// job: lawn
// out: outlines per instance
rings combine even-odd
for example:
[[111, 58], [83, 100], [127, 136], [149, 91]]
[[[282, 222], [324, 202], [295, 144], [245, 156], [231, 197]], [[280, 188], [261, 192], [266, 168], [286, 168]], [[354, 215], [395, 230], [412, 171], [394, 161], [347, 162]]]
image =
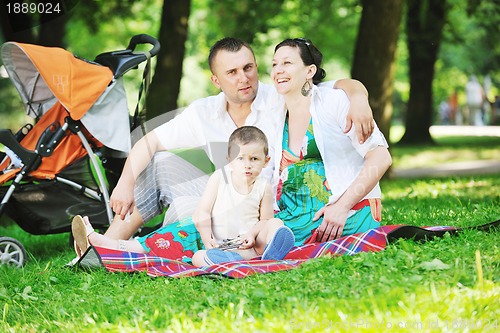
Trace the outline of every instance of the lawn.
[[[29, 254], [29, 261], [23, 269], [0, 266], [0, 332], [345, 332], [440, 332], [444, 331], [495, 332], [500, 330], [500, 231], [488, 233], [475, 231], [465, 231], [457, 236], [448, 236], [425, 243], [399, 241], [381, 252], [311, 260], [294, 270], [233, 280], [202, 277], [177, 279], [149, 277], [141, 273], [133, 274], [111, 273], [101, 270], [87, 271], [62, 268], [75, 255], [68, 243], [68, 234], [37, 236], [27, 234], [14, 225], [0, 228], [0, 235], [16, 237], [24, 244]], [[384, 193], [383, 223], [390, 224], [474, 226], [500, 219], [500, 175], [478, 175], [462, 177], [384, 180], [381, 185]], [[467, 150], [478, 150], [484, 147], [480, 145]], [[416, 153], [423, 153], [427, 149], [420, 148]], [[491, 146], [486, 139], [485, 149]]]

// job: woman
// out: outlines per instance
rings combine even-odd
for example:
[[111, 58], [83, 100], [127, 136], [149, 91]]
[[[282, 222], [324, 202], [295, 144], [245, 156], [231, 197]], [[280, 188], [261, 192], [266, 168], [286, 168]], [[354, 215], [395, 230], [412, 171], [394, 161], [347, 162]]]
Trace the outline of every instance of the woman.
[[318, 241], [322, 242], [378, 227], [381, 217], [381, 192], [378, 182], [392, 162], [386, 140], [377, 127], [369, 139], [361, 145], [353, 128], [345, 135], [342, 130], [349, 107], [349, 101], [344, 92], [316, 86], [325, 76], [325, 71], [321, 68], [322, 54], [308, 39], [286, 39], [275, 47], [271, 76], [278, 93], [283, 96], [275, 111], [281, 114], [282, 135], [275, 144], [275, 148], [281, 145], [282, 150], [276, 148], [275, 184], [279, 211], [275, 216], [283, 221], [294, 233], [297, 246], [309, 241]]

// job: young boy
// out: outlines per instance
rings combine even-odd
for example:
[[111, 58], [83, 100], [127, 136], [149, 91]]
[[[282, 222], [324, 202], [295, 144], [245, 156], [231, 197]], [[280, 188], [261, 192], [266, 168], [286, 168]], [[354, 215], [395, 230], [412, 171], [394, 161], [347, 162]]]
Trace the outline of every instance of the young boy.
[[[254, 126], [243, 126], [233, 132], [229, 139], [228, 146], [228, 158], [229, 164], [225, 167], [216, 171], [210, 178], [193, 218], [197, 229], [205, 246], [205, 250], [200, 250], [193, 255], [193, 265], [198, 266], [236, 260], [249, 259], [262, 255], [263, 260], [269, 259], [280, 260], [289, 252], [294, 242], [294, 236], [290, 229], [284, 226], [282, 220], [274, 218], [272, 186], [263, 178], [259, 177], [262, 170], [269, 162], [267, 138], [263, 132]], [[218, 248], [222, 240], [232, 240], [241, 238], [241, 245], [232, 251], [224, 251]]]
[[[181, 253], [185, 258], [195, 251], [185, 251], [194, 243], [199, 244], [200, 237], [205, 249], [197, 248], [192, 256], [192, 263], [197, 267], [238, 260], [247, 260], [261, 255], [263, 260], [282, 260], [293, 246], [295, 240], [292, 231], [280, 220], [273, 217], [273, 197], [271, 185], [263, 178], [258, 176], [269, 161], [267, 138], [261, 130], [252, 126], [243, 126], [233, 132], [228, 141], [228, 165], [214, 172], [210, 178], [197, 209], [192, 219], [198, 233], [195, 237], [197, 241], [185, 234], [174, 242], [174, 238], [159, 237], [157, 236], [178, 234], [182, 232], [176, 225], [167, 225], [148, 235], [131, 240], [115, 240], [95, 232], [87, 217], [76, 216], [73, 220], [72, 227], [77, 255], [81, 256], [90, 244], [101, 247], [139, 253], [152, 253], [175, 260], [180, 260]], [[233, 244], [233, 248], [224, 250], [218, 247], [228, 242]], [[174, 243], [181, 246], [170, 246]]]

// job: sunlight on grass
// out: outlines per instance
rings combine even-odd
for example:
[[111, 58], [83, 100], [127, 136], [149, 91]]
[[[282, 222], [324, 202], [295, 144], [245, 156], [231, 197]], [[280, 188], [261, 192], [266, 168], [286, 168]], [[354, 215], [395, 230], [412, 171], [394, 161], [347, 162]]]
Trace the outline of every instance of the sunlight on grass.
[[481, 160], [493, 160], [500, 161], [500, 151], [499, 147], [495, 147], [478, 149], [473, 147], [466, 147], [446, 148], [440, 147], [432, 148], [432, 147], [425, 149], [396, 147], [391, 150], [393, 157], [393, 163], [395, 167], [402, 168], [430, 167], [437, 166], [447, 163]]
[[399, 141], [402, 137], [403, 136], [405, 131], [405, 127], [402, 125], [392, 125], [390, 131], [390, 143], [395, 143]]
[[500, 304], [496, 301], [500, 293], [500, 288], [490, 282], [486, 286], [469, 288], [459, 286], [443, 290], [434, 284], [418, 288], [407, 297], [407, 301], [395, 301], [404, 290], [395, 289], [392, 293], [394, 298], [381, 298], [370, 290], [365, 299], [352, 304], [338, 299], [335, 303], [320, 301], [313, 305], [297, 304], [293, 306], [285, 304], [260, 318], [256, 318], [251, 314], [252, 310], [243, 299], [237, 304], [231, 303], [225, 308], [217, 307], [200, 315], [201, 319], [182, 313], [176, 315], [172, 320], [170, 328], [173, 332], [235, 332], [239, 331], [254, 332], [359, 332], [378, 332], [391, 330], [430, 331], [450, 331], [493, 332], [499, 329]]
[[404, 127], [398, 125], [391, 127], [391, 153], [393, 157], [393, 167], [402, 169], [428, 167], [438, 166], [447, 163], [481, 160], [487, 160], [500, 161], [500, 136], [456, 136], [436, 135], [432, 138], [436, 141], [436, 145], [401, 146], [396, 144], [404, 133]]

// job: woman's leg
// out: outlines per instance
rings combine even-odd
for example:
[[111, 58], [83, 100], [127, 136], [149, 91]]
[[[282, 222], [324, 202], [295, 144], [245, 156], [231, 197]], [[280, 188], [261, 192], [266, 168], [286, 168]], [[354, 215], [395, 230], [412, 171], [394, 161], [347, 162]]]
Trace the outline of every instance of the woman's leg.
[[345, 236], [367, 231], [375, 228], [380, 227], [380, 222], [376, 221], [373, 215], [373, 212], [370, 206], [367, 206], [357, 211], [347, 219], [342, 235]]
[[136, 233], [138, 229], [144, 225], [144, 222], [141, 215], [137, 209], [138, 208], [134, 208], [133, 212], [126, 220], [121, 220], [120, 215], [115, 215], [112, 222], [109, 227], [104, 234], [106, 236], [111, 239], [119, 240], [120, 239], [127, 239], [132, 237]]
[[151, 255], [157, 256], [174, 260], [182, 261], [190, 263], [194, 253], [203, 248], [203, 243], [194, 223], [190, 217], [171, 224], [166, 225], [145, 236], [137, 237], [136, 239], [146, 251]]

